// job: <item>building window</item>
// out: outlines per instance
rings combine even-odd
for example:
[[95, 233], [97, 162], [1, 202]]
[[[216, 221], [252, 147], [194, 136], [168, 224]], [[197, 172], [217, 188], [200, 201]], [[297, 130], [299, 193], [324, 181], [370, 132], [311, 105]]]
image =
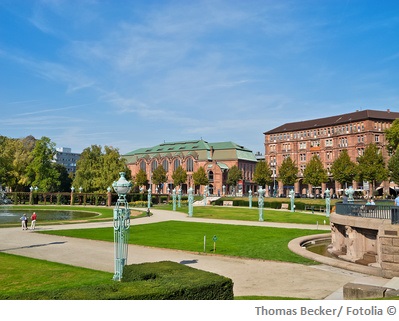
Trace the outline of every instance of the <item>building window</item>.
[[153, 160], [151, 164], [151, 172], [152, 172], [157, 168], [158, 164], [156, 160]]
[[141, 161], [140, 164], [140, 169], [146, 172], [146, 162], [145, 161]]
[[375, 142], [378, 143], [379, 141], [379, 135], [375, 135]]
[[175, 159], [174, 162], [174, 171], [176, 171], [176, 170], [180, 165], [180, 160], [179, 159]]
[[162, 165], [165, 171], [168, 172], [169, 170], [169, 164], [168, 160], [163, 160]]
[[194, 163], [192, 158], [188, 158], [186, 162], [186, 171], [189, 172], [193, 172], [194, 170]]
[[213, 182], [214, 178], [214, 176], [213, 171], [209, 171], [208, 174], [208, 178], [209, 182]]

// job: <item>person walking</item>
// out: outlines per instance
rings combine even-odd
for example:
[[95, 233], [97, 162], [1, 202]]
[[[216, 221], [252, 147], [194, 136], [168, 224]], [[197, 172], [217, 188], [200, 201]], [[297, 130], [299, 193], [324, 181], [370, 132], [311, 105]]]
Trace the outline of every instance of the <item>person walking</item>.
[[399, 206], [399, 194], [395, 199], [394, 201], [396, 206]]
[[27, 219], [26, 214], [22, 214], [24, 215], [20, 218], [22, 225], [22, 230], [26, 230], [28, 229], [27, 226]]
[[31, 230], [34, 230], [35, 228], [35, 227], [37, 216], [35, 212], [34, 211], [31, 217]]

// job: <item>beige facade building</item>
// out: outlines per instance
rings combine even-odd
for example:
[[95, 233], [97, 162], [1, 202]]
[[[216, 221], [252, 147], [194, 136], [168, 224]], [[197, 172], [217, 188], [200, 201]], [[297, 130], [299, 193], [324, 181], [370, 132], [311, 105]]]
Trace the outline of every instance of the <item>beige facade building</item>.
[[[188, 188], [193, 187], [193, 173], [197, 171], [200, 167], [203, 167], [207, 175], [209, 182], [209, 193], [212, 195], [222, 195], [231, 193], [233, 188], [227, 184], [228, 171], [234, 165], [241, 169], [243, 178], [238, 185], [238, 192], [246, 193], [250, 189], [254, 190], [253, 175], [257, 161], [256, 156], [249, 149], [232, 142], [223, 142], [209, 143], [201, 139], [202, 140], [163, 143], [152, 147], [138, 149], [122, 156], [127, 160], [127, 165], [130, 170], [133, 177], [135, 177], [141, 168], [146, 172], [149, 182], [152, 172], [159, 166], [163, 166], [167, 173], [168, 181], [163, 185], [158, 187], [158, 193], [166, 193], [174, 188], [172, 176], [175, 170], [181, 165], [187, 173], [187, 180], [181, 187], [183, 193], [187, 193]], [[203, 193], [204, 185], [196, 189], [195, 193]], [[155, 186], [151, 185], [152, 193], [156, 193]]]
[[[275, 172], [276, 188], [277, 193], [287, 195], [288, 189], [293, 187], [284, 187], [278, 178], [278, 168], [286, 157], [290, 157], [295, 162], [299, 169], [299, 179], [294, 187], [295, 193], [308, 196], [313, 196], [322, 193], [328, 188], [338, 195], [343, 187], [331, 177], [329, 182], [320, 186], [309, 186], [302, 183], [304, 170], [308, 161], [315, 155], [318, 155], [328, 172], [334, 161], [338, 158], [341, 151], [346, 149], [350, 156], [351, 160], [355, 162], [357, 157], [363, 154], [367, 145], [374, 142], [381, 150], [383, 156], [387, 161], [389, 156], [386, 147], [387, 143], [385, 139], [384, 131], [390, 127], [393, 121], [399, 117], [399, 112], [372, 110], [359, 110], [355, 112], [329, 117], [297, 122], [287, 123], [264, 133], [265, 145], [265, 159]], [[354, 189], [363, 190], [366, 195], [368, 192], [368, 187], [366, 182], [353, 182]], [[389, 182], [383, 182], [379, 188], [381, 194], [390, 192]]]

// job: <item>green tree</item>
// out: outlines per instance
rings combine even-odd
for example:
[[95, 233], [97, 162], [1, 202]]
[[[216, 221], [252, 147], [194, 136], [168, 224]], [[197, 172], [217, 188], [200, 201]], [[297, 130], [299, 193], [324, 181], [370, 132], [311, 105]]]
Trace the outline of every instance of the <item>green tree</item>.
[[338, 158], [334, 161], [331, 167], [331, 173], [334, 179], [338, 182], [343, 186], [347, 184], [351, 185], [357, 174], [357, 164], [351, 160], [347, 150], [343, 149]]
[[237, 184], [240, 179], [242, 179], [242, 171], [235, 165], [234, 165], [229, 169], [227, 177], [227, 184], [228, 184], [235, 187], [235, 191], [237, 190], [236, 187]]
[[199, 167], [197, 171], [193, 173], [193, 181], [195, 186], [206, 185], [208, 185], [209, 181], [206, 174], [205, 170], [203, 167]]
[[182, 166], [180, 166], [173, 172], [172, 177], [174, 184], [174, 186], [179, 186], [187, 181], [187, 174], [186, 170], [184, 170]]
[[152, 176], [152, 182], [157, 186], [159, 186], [167, 181], [167, 173], [163, 166], [159, 166], [153, 171]]
[[104, 193], [112, 184], [113, 182], [118, 180], [120, 176], [119, 172], [125, 172], [127, 181], [131, 179], [131, 172], [127, 167], [124, 159], [120, 155], [118, 149], [106, 146], [105, 146], [103, 151], [101, 146], [97, 145], [92, 145], [92, 146], [84, 149], [77, 163], [77, 168], [72, 185], [76, 188], [82, 187], [83, 191], [91, 193], [98, 192]]
[[395, 153], [393, 155], [389, 160], [388, 162], [388, 166], [389, 174], [391, 179], [395, 184], [399, 185], [399, 148], [397, 148]]
[[7, 186], [12, 186], [15, 180], [13, 178], [13, 173], [14, 169], [13, 164], [16, 150], [16, 146], [15, 140], [12, 140], [4, 136], [0, 136], [0, 185]]
[[391, 128], [386, 129], [385, 132], [385, 139], [386, 139], [388, 143], [388, 147], [387, 145], [389, 151], [392, 152], [396, 151], [399, 146], [399, 119], [395, 119], [390, 127]]
[[60, 183], [58, 192], [69, 192], [72, 185], [72, 179], [68, 173], [68, 172], [65, 166], [64, 165], [55, 163], [54, 166], [54, 167], [57, 171], [59, 174], [59, 179]]
[[263, 159], [256, 164], [253, 177], [253, 181], [260, 186], [265, 187], [266, 185], [270, 185], [273, 181], [272, 177], [273, 173], [267, 162], [266, 163]]
[[30, 184], [33, 186], [37, 186], [41, 191], [52, 192], [56, 192], [60, 184], [59, 178], [60, 174], [56, 169], [54, 165], [53, 159], [56, 152], [55, 149], [55, 144], [47, 137], [43, 137], [39, 140], [37, 140], [34, 148], [32, 152], [32, 160], [26, 169], [28, 177], [30, 178]]
[[288, 157], [283, 160], [283, 161], [281, 165], [278, 170], [278, 175], [280, 180], [282, 181], [283, 185], [290, 185], [290, 186], [294, 185], [297, 179], [298, 172], [298, 168], [295, 163], [291, 158], [292, 157]]
[[364, 154], [358, 157], [358, 180], [363, 181], [372, 182], [372, 187], [371, 194], [375, 189], [376, 182], [380, 182], [388, 178], [388, 169], [387, 169], [381, 152], [376, 144], [370, 144], [364, 149]]
[[305, 184], [309, 184], [313, 186], [320, 186], [322, 182], [323, 183], [324, 183], [328, 181], [328, 175], [326, 169], [324, 169], [323, 165], [320, 159], [317, 155], [314, 155], [308, 163], [304, 171], [304, 178], [303, 180]]
[[136, 184], [138, 187], [145, 186], [148, 184], [148, 181], [146, 172], [142, 169], [140, 169], [136, 175], [135, 180]]

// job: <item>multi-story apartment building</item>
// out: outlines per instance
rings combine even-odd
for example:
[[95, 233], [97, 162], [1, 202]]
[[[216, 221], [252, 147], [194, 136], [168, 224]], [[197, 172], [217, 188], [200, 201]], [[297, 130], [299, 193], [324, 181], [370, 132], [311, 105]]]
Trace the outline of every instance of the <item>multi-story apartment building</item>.
[[72, 153], [71, 148], [62, 147], [60, 148], [56, 148], [56, 154], [54, 158], [54, 160], [56, 163], [64, 165], [66, 168], [68, 173], [75, 173], [76, 171], [76, 164], [80, 157], [80, 153]]
[[[257, 160], [253, 152], [240, 145], [230, 142], [223, 142], [209, 143], [201, 139], [202, 140], [177, 142], [163, 143], [153, 147], [141, 148], [123, 155], [126, 160], [128, 168], [131, 170], [132, 177], [136, 176], [140, 169], [145, 171], [150, 182], [152, 173], [158, 166], [163, 166], [167, 173], [168, 181], [162, 186], [158, 187], [158, 193], [166, 193], [174, 188], [172, 176], [175, 170], [181, 165], [187, 173], [187, 180], [181, 187], [183, 193], [186, 193], [189, 187], [193, 187], [193, 173], [197, 171], [199, 167], [203, 167], [207, 175], [209, 182], [209, 193], [216, 195], [229, 194], [232, 190], [233, 186], [228, 186], [227, 181], [228, 172], [231, 167], [235, 165], [241, 170], [243, 179], [238, 183], [238, 191], [245, 193], [250, 189], [255, 190], [255, 185], [252, 180], [255, 167]], [[150, 186], [152, 193], [156, 192], [155, 187], [152, 183]], [[204, 186], [200, 186], [201, 190], [196, 190], [196, 193], [203, 193]]]
[[[302, 184], [303, 173], [308, 161], [315, 155], [319, 157], [328, 173], [333, 163], [339, 156], [340, 152], [344, 149], [348, 150], [351, 160], [355, 162], [357, 157], [363, 153], [367, 145], [374, 142], [379, 147], [385, 160], [389, 158], [384, 133], [399, 116], [398, 112], [371, 110], [359, 111], [330, 117], [287, 123], [268, 131], [264, 133], [265, 143], [265, 159], [274, 171], [279, 195], [287, 194], [289, 187], [284, 187], [278, 179], [278, 169], [285, 158], [290, 157], [295, 162], [299, 169], [298, 180], [294, 187], [296, 193], [308, 196], [321, 193], [327, 188], [338, 194], [344, 188], [330, 176], [330, 182], [317, 187]], [[353, 189], [364, 189], [367, 194], [367, 185], [362, 182], [353, 182]], [[379, 189], [383, 192], [389, 193], [389, 182], [383, 182]]]

